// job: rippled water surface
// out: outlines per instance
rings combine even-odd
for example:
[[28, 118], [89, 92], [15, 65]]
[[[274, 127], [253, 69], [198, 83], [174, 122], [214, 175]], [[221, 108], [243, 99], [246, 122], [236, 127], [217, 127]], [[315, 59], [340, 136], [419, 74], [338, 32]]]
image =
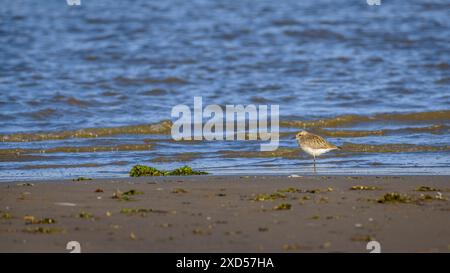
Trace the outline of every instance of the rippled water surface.
[[[262, 0], [222, 1], [197, 0], [193, 1], [82, 1], [82, 6], [70, 7], [62, 0], [38, 1], [16, 0], [0, 6], [0, 151], [0, 180], [87, 177], [126, 177], [131, 166], [139, 163], [162, 168], [175, 168], [186, 164], [215, 174], [305, 174], [313, 172], [311, 158], [298, 150], [296, 142], [290, 138], [302, 128], [318, 133], [344, 149], [320, 156], [317, 167], [318, 174], [344, 173], [370, 174], [450, 174], [450, 21], [448, 1], [382, 1], [382, 6], [368, 6], [365, 1], [266, 1]], [[259, 141], [172, 141], [170, 135], [171, 108], [178, 104], [193, 105], [193, 96], [203, 96], [203, 104], [280, 104], [281, 147], [275, 152], [259, 152]]]

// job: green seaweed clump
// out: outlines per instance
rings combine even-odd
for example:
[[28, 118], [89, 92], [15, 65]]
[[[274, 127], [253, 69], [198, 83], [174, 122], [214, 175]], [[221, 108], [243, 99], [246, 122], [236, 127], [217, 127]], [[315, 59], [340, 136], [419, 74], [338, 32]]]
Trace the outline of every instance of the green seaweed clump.
[[199, 171], [194, 171], [191, 167], [187, 166], [185, 166], [169, 171], [159, 170], [153, 167], [142, 165], [135, 165], [130, 171], [130, 176], [132, 177], [149, 176], [177, 176], [198, 175], [204, 175], [208, 174], [207, 172]]
[[434, 188], [427, 186], [421, 186], [417, 188], [416, 191], [426, 192], [439, 191], [439, 189]]
[[136, 190], [130, 190], [124, 193], [119, 190], [115, 190], [117, 191], [113, 193], [112, 199], [116, 199], [119, 201], [135, 201], [130, 196], [138, 194], [143, 194], [143, 192], [139, 192]]
[[290, 210], [292, 206], [290, 206], [292, 205], [287, 203], [283, 203], [281, 204], [280, 204], [274, 207], [274, 210]]
[[375, 240], [375, 237], [374, 237], [370, 235], [355, 235], [350, 238], [353, 241], [358, 242], [356, 241], [363, 242], [369, 242]]
[[297, 193], [301, 192], [301, 190], [297, 188], [289, 187], [288, 188], [280, 189], [278, 189], [278, 192], [283, 193]]
[[146, 216], [147, 213], [154, 213], [165, 214], [169, 212], [165, 210], [150, 209], [142, 208], [122, 208], [120, 211], [121, 214], [132, 215], [140, 214], [142, 216]]
[[128, 191], [123, 193], [123, 195], [130, 196], [137, 195], [141, 195], [145, 193], [134, 189], [132, 189]]
[[88, 181], [93, 179], [91, 178], [81, 177], [77, 177], [79, 178], [73, 179], [73, 181], [77, 182], [84, 181]]
[[381, 188], [374, 186], [367, 186], [359, 185], [355, 185], [350, 188], [350, 190], [378, 190]]
[[33, 216], [28, 216], [28, 215], [24, 217], [24, 219], [26, 224], [54, 224], [57, 222], [54, 219], [50, 218], [48, 218], [38, 219]]
[[172, 193], [187, 193], [188, 191], [182, 188], [176, 188], [172, 190]]
[[56, 228], [38, 227], [34, 228], [29, 227], [29, 228], [24, 229], [23, 232], [37, 234], [51, 234], [63, 232], [63, 229], [57, 228]]
[[93, 215], [90, 213], [82, 211], [82, 213], [81, 211], [78, 215], [78, 218], [89, 219], [93, 218]]
[[135, 165], [130, 171], [130, 177], [150, 176], [163, 176], [164, 174], [165, 173], [155, 168], [143, 165]]
[[8, 213], [9, 212], [4, 212], [1, 216], [0, 218], [3, 219], [12, 219], [13, 218], [12, 214]]
[[139, 208], [122, 208], [120, 212], [120, 213], [125, 214], [142, 214], [140, 215], [144, 216], [148, 213], [153, 211], [151, 209]]
[[379, 203], [383, 203], [381, 204], [388, 203], [407, 203], [411, 202], [411, 198], [406, 195], [403, 195], [399, 193], [394, 192], [392, 193], [387, 193], [381, 198], [376, 201]]
[[195, 171], [190, 167], [188, 166], [184, 166], [177, 169], [172, 170], [174, 171], [166, 172], [166, 174], [164, 175], [177, 176], [196, 175], [204, 175], [208, 174], [207, 172], [199, 171]]
[[275, 192], [271, 194], [261, 193], [263, 194], [258, 194], [251, 200], [256, 201], [270, 201], [278, 199], [286, 198], [286, 195], [280, 192]]
[[427, 194], [421, 194], [418, 199], [418, 201], [427, 201], [438, 200], [445, 201], [448, 199], [444, 197], [443, 197], [441, 193], [439, 192], [434, 196]]

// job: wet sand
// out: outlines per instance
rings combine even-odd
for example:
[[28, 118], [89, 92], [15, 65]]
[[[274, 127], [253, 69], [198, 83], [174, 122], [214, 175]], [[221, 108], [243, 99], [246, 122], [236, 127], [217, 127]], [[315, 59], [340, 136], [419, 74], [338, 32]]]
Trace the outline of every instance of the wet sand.
[[[367, 241], [375, 240], [381, 243], [381, 252], [450, 252], [450, 191], [449, 176], [312, 176], [298, 177], [276, 176], [194, 176], [189, 177], [151, 177], [128, 179], [101, 179], [82, 181], [71, 181], [13, 182], [0, 184], [0, 252], [68, 252], [65, 245], [70, 241], [79, 241], [82, 252], [366, 252]], [[403, 194], [399, 196], [385, 194], [394, 192]]]

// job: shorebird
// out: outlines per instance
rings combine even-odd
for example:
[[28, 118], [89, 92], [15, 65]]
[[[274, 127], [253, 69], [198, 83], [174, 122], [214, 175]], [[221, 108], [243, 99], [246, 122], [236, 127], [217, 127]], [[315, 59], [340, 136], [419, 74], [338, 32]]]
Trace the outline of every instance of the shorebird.
[[306, 131], [302, 131], [297, 133], [295, 137], [301, 149], [307, 153], [313, 156], [314, 160], [314, 167], [315, 163], [316, 157], [324, 153], [341, 148], [330, 143], [326, 140], [320, 136], [310, 133]]

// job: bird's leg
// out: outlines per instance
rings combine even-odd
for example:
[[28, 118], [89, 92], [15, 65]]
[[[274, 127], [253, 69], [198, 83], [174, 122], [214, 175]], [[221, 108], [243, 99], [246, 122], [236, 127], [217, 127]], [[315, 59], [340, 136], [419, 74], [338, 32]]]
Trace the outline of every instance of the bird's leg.
[[313, 160], [314, 172], [316, 172], [316, 159], [314, 154], [313, 156]]

